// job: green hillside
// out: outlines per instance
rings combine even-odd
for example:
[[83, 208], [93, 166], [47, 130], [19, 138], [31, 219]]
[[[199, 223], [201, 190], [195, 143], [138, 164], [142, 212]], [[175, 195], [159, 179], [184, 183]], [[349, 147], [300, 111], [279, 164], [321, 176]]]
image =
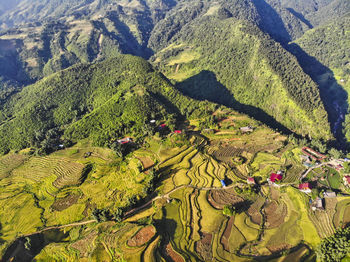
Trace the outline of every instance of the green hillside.
[[[107, 8], [107, 2], [96, 5], [95, 1], [78, 9], [66, 1], [57, 2], [57, 12], [51, 15], [63, 18], [58, 21], [52, 22], [37, 18], [39, 22], [15, 29], [6, 30], [0, 36], [0, 69], [2, 88], [0, 94], [3, 101], [22, 87], [75, 64], [102, 61], [122, 53], [131, 54], [147, 58], [154, 54], [155, 62], [171, 78], [182, 81], [190, 77], [189, 81], [177, 86], [184, 92], [199, 99], [209, 99], [208, 96], [199, 96], [199, 92], [188, 92], [185, 87], [192, 84], [191, 80], [194, 76], [201, 77], [200, 72], [204, 70], [214, 74], [216, 79], [231, 93], [225, 101], [216, 98], [215, 102], [227, 105], [248, 114], [281, 130], [326, 139], [331, 138], [327, 116], [315, 84], [301, 69], [293, 56], [261, 31], [266, 32], [276, 39], [284, 43], [293, 38], [293, 32], [303, 32], [293, 26], [287, 31], [286, 23], [277, 11], [277, 7], [257, 1], [247, 0], [243, 1], [232, 0], [215, 2], [207, 1], [174, 2], [168, 1], [155, 2], [151, 1], [117, 2]], [[81, 12], [85, 8], [89, 8], [86, 14], [72, 18], [68, 10]], [[290, 22], [296, 25], [298, 18], [294, 17]], [[206, 95], [217, 93], [209, 88]], [[45, 5], [48, 13], [51, 5]], [[178, 65], [176, 76], [172, 75]], [[207, 79], [204, 75], [201, 83]]]
[[[306, 71], [310, 73], [319, 84], [324, 91], [328, 103], [336, 103], [339, 105], [338, 114], [345, 115], [348, 111], [348, 106], [349, 102], [348, 95], [350, 91], [350, 80], [349, 76], [350, 70], [350, 56], [348, 51], [350, 47], [350, 33], [349, 29], [350, 19], [349, 15], [328, 24], [309, 31], [301, 38], [296, 41], [297, 46], [296, 51], [299, 56], [299, 60]], [[346, 116], [345, 130], [344, 131], [348, 141], [350, 138], [349, 116]]]
[[[170, 43], [168, 47], [157, 53], [153, 61], [168, 77], [178, 82], [178, 87], [186, 94], [199, 99], [207, 99], [233, 107], [239, 110], [244, 110], [248, 113], [259, 115], [264, 111], [286, 127], [298, 133], [326, 139], [331, 137], [327, 117], [316, 85], [309, 76], [305, 74], [295, 58], [287, 52], [278, 44], [262, 33], [255, 27], [249, 24], [240, 22], [233, 18], [219, 19], [213, 16], [206, 16], [184, 28]], [[214, 81], [206, 81], [210, 76]]]
[[19, 149], [40, 143], [47, 143], [51, 138], [64, 133], [65, 138], [74, 140], [89, 137], [97, 144], [101, 146], [126, 134], [143, 134], [143, 126], [152, 119], [167, 120], [168, 114], [174, 114], [178, 117], [184, 115], [188, 117], [201, 115], [214, 109], [215, 105], [204, 102], [197, 102], [182, 95], [162, 76], [153, 70], [151, 66], [143, 59], [126, 55], [121, 55], [116, 58], [92, 65], [79, 65], [53, 75], [25, 88], [5, 103], [1, 112], [0, 138], [1, 136], [0, 148], [3, 153], [11, 149]]

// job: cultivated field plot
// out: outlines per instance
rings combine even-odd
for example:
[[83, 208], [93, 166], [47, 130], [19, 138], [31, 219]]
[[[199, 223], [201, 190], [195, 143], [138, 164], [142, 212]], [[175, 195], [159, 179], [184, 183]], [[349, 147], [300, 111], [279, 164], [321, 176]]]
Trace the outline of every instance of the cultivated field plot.
[[[125, 206], [146, 196], [150, 177], [140, 171], [138, 167], [142, 163], [136, 158], [129, 159], [122, 162], [115, 162], [116, 156], [109, 150], [100, 148], [82, 147], [77, 147], [59, 151], [51, 155], [43, 157], [18, 155], [13, 155], [1, 158], [3, 166], [2, 172], [7, 175], [0, 180], [0, 216], [1, 224], [0, 231], [1, 239], [6, 240], [6, 245], [2, 245], [0, 250], [1, 254], [8, 245], [18, 236], [33, 233], [43, 228], [68, 224], [91, 219], [92, 210], [96, 208], [102, 209], [107, 207], [112, 212], [116, 208]], [[62, 244], [51, 246], [53, 254], [57, 255], [56, 259], [65, 253]], [[72, 254], [74, 260], [77, 252], [69, 252], [65, 254]], [[89, 157], [85, 157], [85, 152], [90, 152]]]
[[[49, 244], [43, 248], [37, 257], [38, 261], [85, 261], [187, 261], [234, 261], [269, 260], [277, 258], [291, 260], [310, 256], [309, 248], [315, 248], [322, 238], [333, 234], [337, 228], [350, 222], [350, 201], [344, 197], [324, 199], [325, 209], [313, 211], [309, 203], [311, 197], [294, 188], [303, 170], [300, 161], [300, 151], [291, 145], [280, 149], [284, 137], [258, 127], [253, 133], [241, 135], [241, 140], [228, 140], [236, 135], [226, 134], [223, 143], [215, 139], [201, 148], [193, 144], [180, 147], [172, 147], [160, 140], [149, 141], [147, 147], [138, 149], [124, 159], [116, 157], [111, 150], [92, 147], [86, 141], [45, 157], [15, 156], [13, 160], [1, 159], [10, 168], [3, 171], [4, 176], [0, 181], [0, 203], [1, 239], [9, 243], [19, 235], [29, 234], [50, 226], [70, 225], [62, 231], [48, 231], [45, 236]], [[93, 220], [92, 211], [96, 209], [109, 211], [113, 216], [120, 208], [125, 208], [127, 214], [121, 222]], [[280, 187], [269, 186], [266, 180], [270, 173], [282, 170], [286, 172]], [[267, 140], [276, 144], [268, 146], [253, 135], [267, 135]], [[247, 185], [247, 176], [254, 176], [258, 185]], [[87, 225], [70, 226], [73, 223], [91, 221]], [[194, 144], [198, 139], [189, 138]], [[8, 243], [0, 251], [4, 252]]]

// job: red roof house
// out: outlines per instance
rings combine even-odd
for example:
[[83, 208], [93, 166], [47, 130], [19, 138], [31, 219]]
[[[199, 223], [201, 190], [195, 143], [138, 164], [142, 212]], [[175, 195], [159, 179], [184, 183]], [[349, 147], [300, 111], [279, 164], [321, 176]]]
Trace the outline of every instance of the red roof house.
[[255, 180], [254, 177], [248, 177], [247, 179], [247, 183], [250, 184], [255, 184]]
[[310, 193], [311, 192], [311, 188], [309, 183], [301, 183], [303, 184], [299, 184], [299, 190], [306, 193]]
[[162, 128], [164, 128], [168, 125], [164, 124], [161, 124], [160, 127]]
[[126, 137], [128, 138], [124, 138], [116, 141], [120, 144], [126, 144], [132, 142], [132, 139], [130, 137]]
[[272, 173], [270, 176], [270, 181], [274, 183], [277, 181], [275, 180], [280, 181], [282, 180], [282, 175], [280, 174]]
[[175, 130], [174, 133], [179, 134], [183, 133], [182, 132], [181, 130]]
[[345, 176], [343, 178], [345, 186], [346, 185], [350, 185], [350, 176]]
[[275, 183], [278, 182], [280, 182], [281, 181], [283, 177], [282, 174], [278, 173], [280, 174], [272, 173], [268, 179], [267, 180], [270, 185], [279, 186]]

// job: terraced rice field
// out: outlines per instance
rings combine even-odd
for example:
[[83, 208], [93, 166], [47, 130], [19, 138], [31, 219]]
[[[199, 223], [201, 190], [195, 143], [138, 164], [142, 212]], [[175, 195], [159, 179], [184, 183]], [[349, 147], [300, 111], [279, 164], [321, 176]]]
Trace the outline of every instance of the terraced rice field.
[[344, 198], [346, 199], [340, 199], [337, 204], [335, 209], [336, 211], [333, 217], [333, 221], [334, 227], [338, 228], [350, 222], [350, 215], [348, 210], [348, 212], [344, 212], [349, 209], [350, 209], [350, 199]]
[[[18, 234], [32, 232], [45, 225], [64, 224], [91, 219], [91, 212], [94, 208], [114, 210], [136, 202], [136, 208], [132, 208], [123, 223], [107, 222], [68, 229], [70, 244], [49, 244], [38, 257], [50, 257], [53, 261], [58, 258], [69, 260], [89, 259], [103, 261], [215, 261], [244, 261], [264, 258], [268, 260], [275, 253], [295, 247], [303, 240], [313, 248], [320, 242], [320, 238], [332, 234], [337, 226], [350, 220], [350, 202], [343, 200], [338, 202], [330, 199], [326, 201], [326, 210], [311, 213], [308, 203], [309, 197], [292, 187], [284, 185], [280, 188], [273, 188], [263, 184], [256, 186], [261, 189], [257, 194], [253, 189], [237, 194], [237, 188], [248, 188], [245, 178], [250, 172], [255, 176], [260, 176], [264, 179], [269, 173], [287, 165], [283, 152], [279, 155], [269, 152], [275, 150], [276, 145], [269, 146], [262, 143], [248, 146], [252, 150], [265, 146], [269, 151], [249, 155], [241, 142], [221, 148], [216, 158], [195, 146], [186, 146], [170, 149], [153, 141], [148, 149], [143, 149], [135, 153], [134, 157], [123, 162], [113, 164], [101, 150], [101, 157], [92, 156], [88, 159], [82, 158], [84, 150], [75, 151], [71, 158], [67, 157], [69, 150], [45, 157], [18, 158], [17, 166], [9, 171], [0, 171], [12, 177], [11, 181], [6, 177], [0, 181], [0, 209], [12, 215], [7, 217], [1, 216], [1, 238], [9, 239]], [[150, 195], [146, 185], [153, 182], [143, 169], [151, 166], [151, 161], [160, 176], [156, 183], [156, 194]], [[220, 159], [228, 158], [245, 155], [246, 165], [232, 167]], [[33, 211], [28, 219], [17, 219], [17, 215], [22, 216], [30, 210], [20, 209], [23, 202]], [[94, 168], [83, 183], [85, 168], [89, 162], [94, 162]], [[223, 214], [225, 206], [237, 207], [231, 217]], [[285, 178], [291, 182], [297, 180], [297, 175], [292, 173]], [[295, 252], [294, 257], [301, 257], [305, 250]], [[279, 139], [277, 135], [269, 134], [271, 140]], [[6, 206], [8, 199], [13, 200], [11, 206]], [[221, 185], [220, 180], [225, 180], [226, 188]], [[196, 143], [203, 143], [199, 138], [195, 138]], [[18, 208], [21, 213], [10, 213]], [[31, 193], [21, 194], [24, 189]], [[240, 170], [249, 166], [250, 170]], [[213, 147], [205, 146], [210, 151]], [[243, 138], [248, 140], [250, 134]], [[9, 224], [15, 225], [12, 229]]]
[[7, 155], [0, 158], [0, 179], [2, 179], [10, 175], [11, 171], [13, 170], [24, 163], [28, 157], [23, 155], [15, 154], [10, 154], [12, 155]]
[[[244, 197], [236, 193], [230, 186], [223, 188], [218, 180], [228, 177], [232, 179], [234, 186], [237, 178], [226, 166], [192, 148], [185, 148], [167, 159], [158, 166], [170, 174], [162, 183], [162, 193], [171, 199], [166, 203], [160, 204], [160, 208], [153, 216], [155, 229], [163, 237], [157, 241], [159, 253], [154, 253], [153, 249], [148, 249], [141, 254], [153, 254], [154, 259], [160, 259], [159, 254], [164, 258], [182, 261], [196, 261], [200, 260], [211, 261], [214, 257], [219, 261], [239, 261], [238, 253], [252, 256], [270, 255], [275, 252], [294, 247], [311, 231], [310, 239], [315, 238], [316, 230], [309, 219], [302, 194], [297, 191], [291, 191], [287, 193], [281, 193], [279, 189], [263, 187], [261, 194], [257, 195], [245, 211], [237, 213], [231, 217], [225, 217], [222, 212], [225, 205], [231, 205], [236, 206], [245, 201]], [[268, 154], [264, 159], [269, 161], [280, 163], [278, 158], [272, 157]], [[305, 215], [300, 215], [300, 209], [305, 209]], [[153, 248], [153, 239], [148, 245]], [[263, 223], [263, 231], [260, 230]]]

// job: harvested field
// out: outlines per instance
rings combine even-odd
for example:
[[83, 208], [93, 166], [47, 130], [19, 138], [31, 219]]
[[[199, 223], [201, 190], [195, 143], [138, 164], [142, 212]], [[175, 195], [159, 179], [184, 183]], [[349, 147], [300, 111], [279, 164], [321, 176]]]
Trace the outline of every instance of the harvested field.
[[185, 262], [184, 258], [181, 255], [174, 251], [174, 250], [171, 244], [169, 242], [165, 247], [165, 251], [167, 256], [172, 260], [170, 261], [177, 262]]
[[316, 228], [319, 235], [322, 238], [328, 237], [335, 233], [335, 229], [332, 222], [332, 221], [327, 213], [327, 212], [317, 210], [315, 211], [311, 211], [309, 215], [310, 220], [311, 220]]
[[260, 212], [260, 210], [264, 204], [265, 202], [265, 198], [261, 196], [259, 196], [259, 197], [249, 208], [247, 212], [250, 217], [252, 222], [259, 225], [262, 223], [262, 216]]
[[242, 148], [238, 148], [231, 146], [226, 146], [228, 147], [223, 147], [218, 150], [214, 152], [214, 156], [218, 159], [220, 160], [222, 159], [231, 158], [236, 156], [240, 156], [243, 152], [243, 150]]
[[333, 217], [333, 223], [336, 228], [337, 228], [344, 225], [343, 221], [344, 219], [344, 212], [350, 204], [350, 200], [348, 199], [343, 199], [339, 201], [336, 206], [336, 211]]
[[243, 200], [242, 198], [236, 195], [235, 196], [234, 189], [230, 188], [231, 189], [217, 191], [219, 190], [210, 191], [208, 195], [208, 200], [211, 205], [217, 209], [223, 209], [225, 205], [232, 204], [234, 204], [242, 202]]
[[278, 201], [280, 197], [280, 191], [277, 189], [273, 187], [268, 188], [270, 189], [270, 193], [272, 201], [273, 200]]
[[152, 159], [148, 157], [138, 157], [138, 158], [141, 162], [144, 170], [146, 170], [150, 168], [154, 165], [154, 163]]
[[15, 154], [13, 155], [7, 155], [3, 157], [0, 158], [0, 179], [2, 179], [8, 176], [12, 170], [23, 164], [27, 157], [22, 155]]
[[227, 222], [226, 227], [223, 234], [222, 233], [221, 239], [221, 243], [226, 251], [229, 252], [230, 252], [230, 247], [229, 240], [232, 230], [233, 225], [234, 227], [234, 216], [231, 216], [229, 220]]
[[283, 203], [279, 203], [275, 201], [272, 201], [268, 203], [264, 209], [266, 217], [266, 224], [267, 228], [273, 228], [278, 227], [282, 224], [284, 223], [285, 218], [287, 214], [287, 208], [285, 204]]
[[293, 246], [286, 244], [282, 244], [278, 245], [272, 246], [267, 246], [267, 249], [272, 253], [279, 252], [281, 251], [290, 249]]
[[134, 247], [138, 247], [143, 245], [150, 241], [155, 234], [156, 232], [154, 227], [150, 225], [141, 229], [127, 242], [128, 246]]
[[348, 225], [350, 222], [350, 206], [347, 206], [344, 211], [343, 222], [344, 225]]
[[53, 203], [51, 207], [53, 209], [57, 211], [62, 211], [77, 203], [77, 202], [80, 197], [81, 196], [74, 194], [70, 194], [72, 195], [69, 195], [64, 198], [58, 199]]
[[90, 233], [84, 238], [72, 244], [71, 243], [71, 247], [79, 251], [80, 255], [80, 257], [87, 257], [89, 253], [90, 250], [92, 249], [94, 241], [96, 238], [98, 234], [96, 231], [93, 231]]
[[213, 237], [212, 234], [204, 232], [202, 232], [201, 235], [201, 240], [196, 242], [195, 248], [197, 253], [201, 256], [204, 261], [211, 261], [213, 256], [212, 249], [212, 241]]

